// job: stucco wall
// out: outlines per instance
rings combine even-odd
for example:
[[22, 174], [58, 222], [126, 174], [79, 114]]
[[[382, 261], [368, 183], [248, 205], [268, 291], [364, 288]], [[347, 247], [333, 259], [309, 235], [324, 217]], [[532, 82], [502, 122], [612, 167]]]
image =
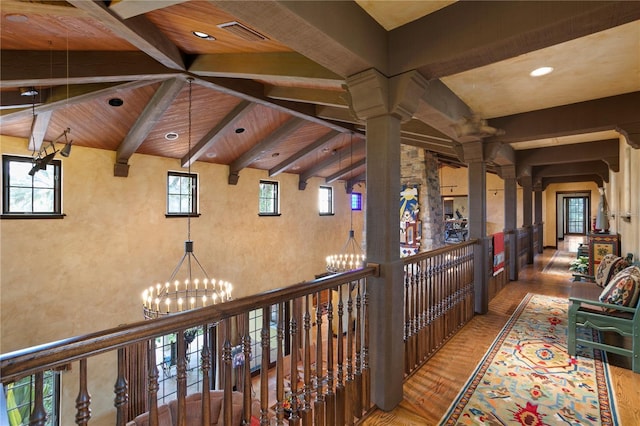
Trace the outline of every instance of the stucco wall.
[[[131, 158], [129, 178], [113, 177], [114, 152], [74, 146], [70, 158], [61, 158], [63, 165], [63, 211], [67, 216], [61, 220], [0, 220], [0, 308], [1, 313], [0, 348], [1, 353], [141, 320], [141, 293], [145, 287], [168, 279], [183, 254], [187, 231], [187, 218], [165, 218], [167, 170], [182, 171], [178, 160], [136, 154]], [[324, 270], [325, 256], [341, 250], [348, 236], [350, 199], [342, 182], [333, 183], [336, 216], [318, 216], [318, 187], [325, 179], [310, 179], [305, 191], [298, 190], [298, 176], [284, 173], [275, 177], [280, 183], [281, 217], [258, 217], [258, 181], [269, 178], [266, 171], [243, 169], [237, 186], [227, 185], [228, 167], [196, 162], [191, 171], [199, 174], [200, 217], [191, 219], [191, 238], [194, 242], [194, 252], [210, 276], [232, 282], [236, 298], [310, 279]], [[103, 356], [90, 361], [93, 424], [112, 424], [114, 357]], [[1, 153], [29, 156], [25, 140], [2, 136], [0, 143]], [[72, 410], [77, 390], [75, 372], [63, 374], [64, 408]], [[353, 213], [355, 236], [362, 235], [364, 211]], [[97, 370], [109, 378], [105, 380], [94, 375]]]

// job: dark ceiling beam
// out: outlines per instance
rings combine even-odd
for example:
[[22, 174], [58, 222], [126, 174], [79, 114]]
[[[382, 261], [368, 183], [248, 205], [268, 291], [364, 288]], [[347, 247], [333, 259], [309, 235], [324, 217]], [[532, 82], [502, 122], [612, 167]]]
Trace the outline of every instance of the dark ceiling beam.
[[303, 118], [293, 117], [283, 124], [261, 141], [255, 145], [248, 151], [243, 154], [229, 165], [229, 172], [228, 183], [232, 185], [236, 185], [239, 178], [239, 172], [261, 156], [266, 151], [280, 143], [284, 138], [296, 131], [307, 123]]
[[366, 158], [362, 158], [362, 159], [350, 165], [325, 178], [325, 183], [330, 184], [344, 176], [347, 175], [354, 170], [363, 166], [366, 165]]
[[345, 189], [348, 194], [351, 194], [353, 191], [353, 187], [357, 184], [361, 182], [366, 182], [366, 171], [364, 171], [364, 172], [356, 176], [349, 179], [345, 182]]
[[443, 144], [435, 143], [414, 137], [401, 136], [401, 144], [407, 145], [427, 150], [436, 153], [443, 154], [451, 156], [456, 156], [456, 152], [451, 146], [447, 146]]
[[493, 137], [489, 140], [505, 143], [510, 143], [601, 131], [606, 130], [617, 130], [627, 136], [627, 142], [634, 148], [640, 148], [640, 134], [636, 134], [633, 139], [634, 132], [640, 125], [639, 107], [640, 103], [640, 91], [626, 94], [567, 105], [507, 116], [489, 120], [490, 126], [505, 130], [503, 135]]
[[298, 186], [299, 190], [303, 190], [306, 188], [307, 180], [313, 176], [317, 175], [322, 170], [331, 166], [337, 162], [342, 158], [348, 155], [350, 156], [354, 151], [366, 150], [366, 144], [364, 140], [360, 140], [342, 148], [326, 159], [315, 164], [310, 168], [299, 174], [299, 182]]
[[240, 21], [267, 35], [329, 70], [343, 77], [350, 76], [371, 68], [375, 69], [388, 76], [387, 32], [353, 1], [335, 1], [331, 2], [319, 1], [280, 1], [272, 0], [250, 1], [216, 1], [209, 1], [218, 8], [234, 16]]
[[151, 98], [122, 142], [119, 146], [116, 153], [116, 159], [114, 167], [114, 176], [127, 177], [129, 168], [128, 163], [129, 159], [137, 150], [162, 117], [166, 111], [171, 105], [186, 83], [184, 79], [180, 78], [173, 78], [163, 82]]
[[[459, 1], [436, 12], [393, 30], [389, 34], [389, 52], [390, 76], [416, 69], [429, 79], [444, 77], [555, 45], [640, 19], [640, 1], [551, 1], [537, 2], [497, 1], [489, 2]], [[415, 43], [415, 40], [438, 40], [432, 43]]]
[[118, 84], [97, 84], [75, 85], [67, 87], [56, 87], [51, 90], [50, 95], [45, 103], [38, 105], [33, 108], [30, 107], [17, 111], [0, 111], [0, 125], [12, 119], [26, 118], [34, 113], [39, 114], [52, 111], [72, 105], [78, 104], [96, 99], [118, 90], [129, 90], [155, 83], [156, 81], [141, 80], [143, 81], [133, 81], [128, 83]]
[[516, 160], [519, 165], [527, 165], [534, 166], [548, 164], [556, 164], [602, 160], [606, 162], [611, 170], [615, 172], [619, 172], [619, 139], [604, 140], [589, 142], [523, 150], [516, 151]]
[[48, 86], [99, 83], [127, 82], [134, 80], [154, 80], [170, 78], [175, 76], [179, 73], [160, 64], [142, 52], [86, 51], [38, 51], [16, 50], [1, 50], [0, 55], [2, 59], [0, 63], [0, 89], [36, 86]]
[[182, 167], [187, 167], [192, 164], [203, 155], [220, 139], [224, 137], [227, 133], [236, 127], [237, 122], [247, 115], [256, 105], [256, 104], [243, 100], [238, 104], [213, 128], [181, 159], [181, 163]]
[[30, 135], [28, 143], [28, 149], [35, 151], [39, 151], [41, 147], [49, 125], [51, 119], [52, 111], [45, 111], [34, 116], [33, 119]]
[[593, 182], [599, 187], [603, 187], [604, 183], [603, 178], [598, 175], [594, 174], [592, 175], [584, 175], [568, 176], [546, 177], [542, 178], [541, 183], [541, 187], [543, 191], [546, 190], [549, 185], [555, 183], [572, 183], [589, 182]]
[[605, 182], [609, 182], [609, 168], [604, 162], [600, 160], [588, 161], [580, 163], [552, 164], [548, 165], [534, 166], [532, 168], [532, 177], [534, 181], [538, 180], [542, 178], [551, 177], [590, 175], [595, 174], [601, 176]]
[[156, 26], [144, 16], [137, 16], [124, 20], [115, 13], [107, 8], [104, 1], [99, 0], [95, 1], [79, 0], [67, 0], [67, 2], [78, 8], [85, 11], [92, 17], [105, 26], [120, 38], [128, 42], [157, 61], [170, 69], [185, 70], [185, 66], [182, 54], [175, 44]]
[[161, 2], [153, 1], [122, 0], [121, 0], [117, 2], [111, 2], [109, 9], [116, 13], [119, 16], [124, 19], [130, 18], [136, 16], [142, 15], [149, 12], [163, 8], [169, 7], [178, 4], [183, 3], [189, 0], [162, 0]]
[[330, 106], [322, 105], [316, 105], [315, 110], [315, 114], [319, 117], [323, 119], [353, 124], [359, 124], [359, 120], [357, 118], [353, 113], [351, 109]]
[[465, 118], [471, 117], [473, 113], [469, 107], [443, 83], [439, 80], [433, 80], [428, 83], [427, 89], [421, 99], [413, 117], [425, 123], [453, 140], [459, 141], [459, 137], [455, 130], [455, 125]]
[[417, 119], [412, 119], [401, 124], [401, 134], [406, 137], [414, 136], [431, 140], [435, 142], [439, 141], [451, 145], [454, 141], [443, 133], [435, 129], [431, 126]]
[[484, 144], [484, 156], [487, 161], [497, 166], [516, 165], [516, 154], [512, 147], [507, 144], [503, 144], [495, 142], [489, 142]]
[[240, 53], [202, 54], [197, 56], [189, 68], [189, 72], [200, 76], [250, 79], [255, 80], [263, 80], [293, 84], [311, 84], [338, 88], [345, 82], [342, 77], [316, 63], [296, 52], [268, 52], [266, 53]]
[[2, 92], [2, 96], [0, 96], [0, 109], [14, 109], [18, 110], [24, 108], [31, 108], [41, 104], [46, 101], [46, 100], [50, 95], [51, 90], [47, 88], [37, 88], [38, 94], [35, 96], [25, 96], [21, 95], [21, 91], [17, 88], [16, 90], [6, 90]]
[[269, 170], [269, 176], [272, 177], [286, 170], [296, 162], [312, 154], [315, 154], [317, 150], [337, 137], [341, 134], [334, 130], [330, 130], [330, 131], [302, 149], [287, 158], [274, 167]]
[[319, 89], [302, 87], [274, 86], [276, 85], [266, 84], [264, 93], [268, 98], [307, 103], [334, 107], [339, 108], [349, 108], [346, 98], [346, 93], [343, 91]]
[[204, 86], [223, 93], [263, 105], [329, 128], [343, 133], [353, 130], [350, 126], [345, 126], [328, 121], [317, 116], [314, 105], [287, 101], [270, 99], [264, 95], [264, 86], [257, 82], [250, 80], [221, 78], [213, 77], [196, 77], [197, 83]]

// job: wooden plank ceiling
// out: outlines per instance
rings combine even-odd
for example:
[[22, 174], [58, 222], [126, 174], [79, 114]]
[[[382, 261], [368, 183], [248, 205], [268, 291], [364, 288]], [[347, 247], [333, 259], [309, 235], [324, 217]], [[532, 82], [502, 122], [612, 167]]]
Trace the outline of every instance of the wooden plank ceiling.
[[[364, 124], [350, 112], [344, 82], [350, 75], [373, 68], [388, 76], [418, 69], [430, 84], [413, 119], [403, 124], [401, 142], [435, 152], [444, 164], [464, 166], [461, 143], [485, 138], [490, 171], [500, 172], [501, 165], [517, 164], [520, 175], [533, 175], [539, 182], [566, 179], [605, 181], [618, 161], [610, 155], [603, 159], [601, 150], [618, 144], [618, 135], [624, 135], [635, 149], [640, 141], [640, 23], [640, 2], [525, 2], [434, 2], [400, 10], [393, 2], [172, 1], [35, 1], [1, 0], [0, 131], [4, 135], [26, 138], [37, 148], [69, 128], [75, 145], [116, 151], [114, 175], [127, 176], [129, 159], [136, 153], [176, 158], [184, 168], [195, 160], [230, 166], [229, 184], [236, 182], [245, 167], [268, 170], [271, 177], [283, 172], [299, 174], [301, 190], [311, 176], [347, 181], [349, 186], [365, 179]], [[612, 57], [607, 65], [611, 82], [583, 79], [561, 72], [570, 62], [573, 70], [597, 66], [593, 50], [613, 52], [622, 42], [630, 58]], [[542, 51], [557, 70], [542, 84], [525, 75]], [[568, 157], [560, 166], [571, 175], [558, 177], [558, 171], [527, 159], [540, 158], [534, 150], [554, 149], [555, 158]], [[519, 97], [515, 87], [531, 93], [533, 84], [536, 100]], [[556, 101], [565, 86], [573, 93], [559, 106]], [[577, 143], [585, 143], [578, 160], [569, 158]], [[20, 96], [21, 89], [36, 88], [36, 96]], [[496, 133], [482, 133], [479, 129], [501, 129]], [[197, 38], [193, 31], [205, 33], [210, 37]], [[492, 87], [490, 94], [475, 88]]]

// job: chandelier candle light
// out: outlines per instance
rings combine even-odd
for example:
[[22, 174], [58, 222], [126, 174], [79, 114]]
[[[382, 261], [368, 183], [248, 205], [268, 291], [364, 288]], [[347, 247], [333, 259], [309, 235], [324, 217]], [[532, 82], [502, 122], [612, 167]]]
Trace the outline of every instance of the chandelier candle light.
[[[338, 273], [351, 271], [357, 269], [362, 269], [365, 265], [365, 256], [362, 251], [354, 236], [353, 223], [353, 208], [350, 206], [350, 228], [348, 238], [340, 254], [330, 255], [326, 257], [326, 270], [331, 273]], [[349, 163], [353, 164], [353, 135], [351, 134], [350, 147], [351, 151], [350, 155], [351, 159]], [[352, 191], [348, 191], [350, 195]]]
[[[229, 282], [220, 280], [210, 279], [208, 275], [193, 252], [193, 242], [190, 238], [190, 224], [191, 212], [187, 216], [187, 241], [185, 241], [185, 252], [168, 281], [163, 284], [159, 283], [144, 290], [142, 294], [143, 306], [143, 312], [145, 319], [152, 319], [189, 310], [200, 308], [231, 300], [232, 286]], [[191, 152], [191, 131], [192, 83], [193, 79], [188, 79], [189, 87], [189, 112], [188, 135], [188, 152]], [[192, 279], [192, 258], [204, 277], [202, 281], [198, 278]], [[186, 259], [187, 277], [182, 281], [175, 279], [177, 275]], [[193, 189], [190, 185], [188, 194], [190, 206]], [[191, 176], [191, 162], [189, 162], [188, 172]]]

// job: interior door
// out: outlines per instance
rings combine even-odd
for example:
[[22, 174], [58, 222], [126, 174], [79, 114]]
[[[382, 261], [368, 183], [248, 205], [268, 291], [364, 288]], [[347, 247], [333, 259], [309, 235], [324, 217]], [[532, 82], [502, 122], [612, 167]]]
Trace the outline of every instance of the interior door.
[[565, 234], [582, 235], [586, 235], [588, 228], [588, 197], [580, 196], [574, 197], [570, 196], [564, 198]]

